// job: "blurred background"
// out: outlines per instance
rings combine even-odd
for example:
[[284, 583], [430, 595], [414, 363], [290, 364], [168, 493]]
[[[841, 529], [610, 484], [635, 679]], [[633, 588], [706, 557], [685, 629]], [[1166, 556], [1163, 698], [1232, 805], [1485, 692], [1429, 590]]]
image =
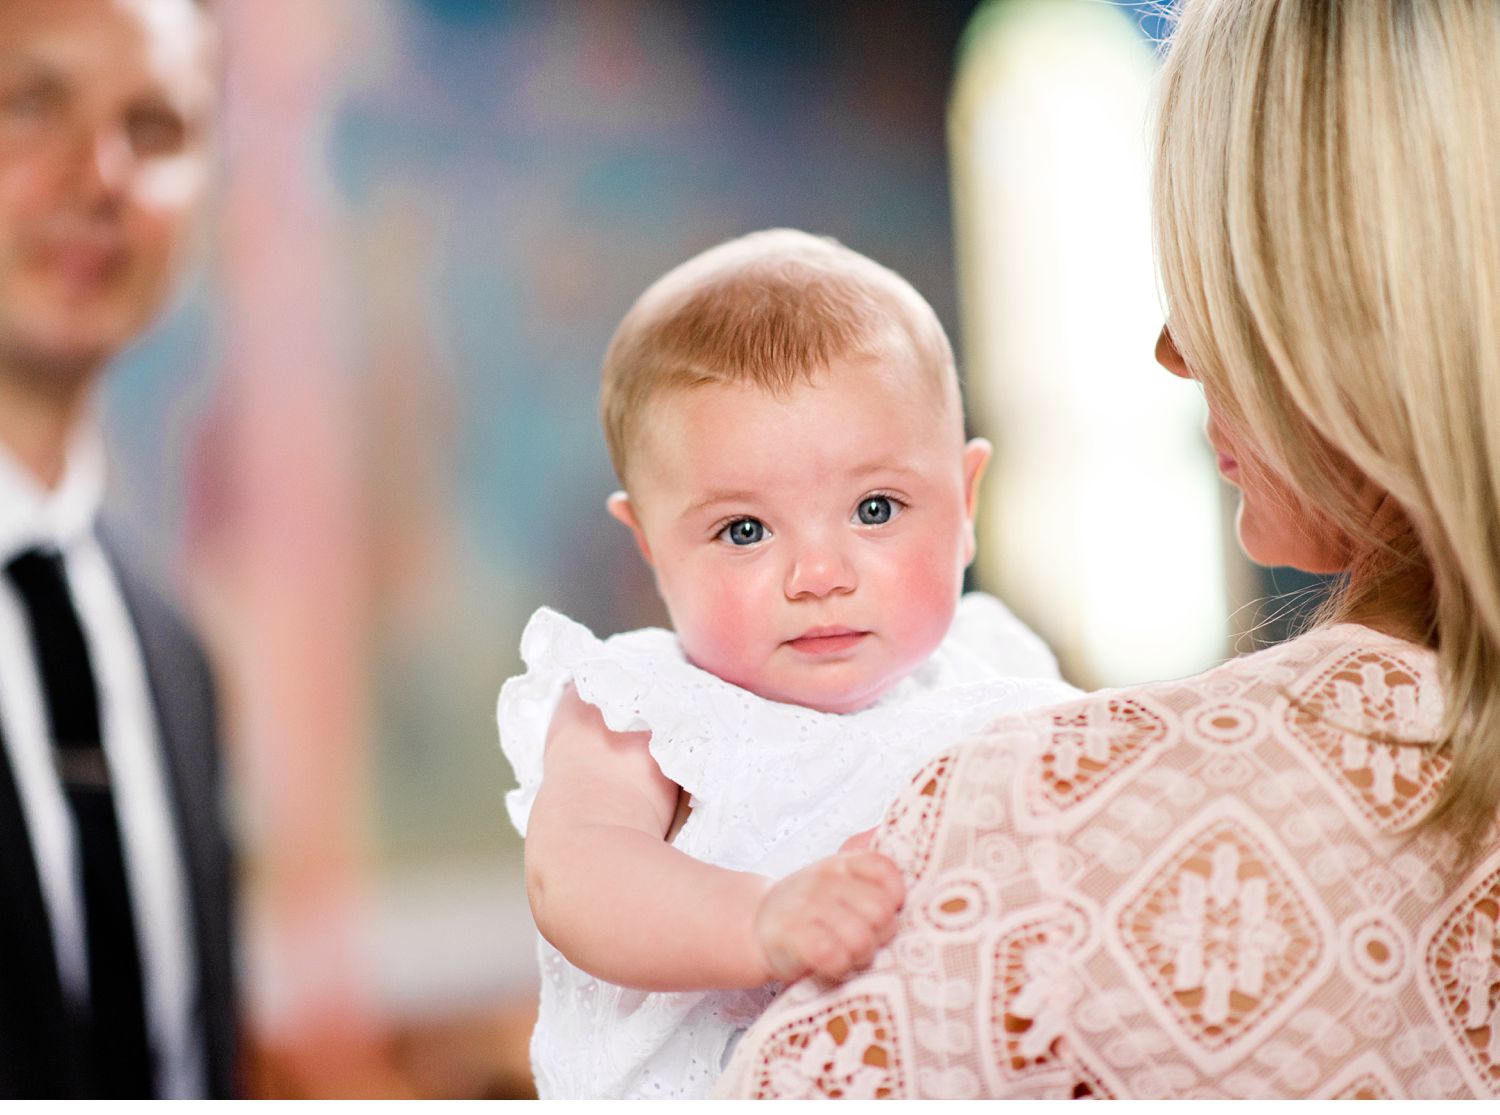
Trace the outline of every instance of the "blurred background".
[[975, 585], [999, 594], [1053, 643], [1069, 679], [1088, 688], [1184, 674], [1283, 635], [1319, 586], [1249, 570], [1232, 545], [1232, 510], [1202, 436], [1199, 395], [1151, 363], [1161, 312], [1150, 254], [1145, 153], [1147, 93], [1168, 4], [1087, 0], [219, 0], [229, 52], [220, 194], [199, 269], [175, 308], [107, 383], [114, 500], [183, 597], [214, 652], [224, 690], [235, 818], [245, 864], [243, 959], [258, 1096], [524, 1096], [535, 994], [534, 935], [521, 886], [520, 849], [501, 802], [513, 779], [497, 745], [493, 708], [529, 613], [546, 602], [605, 634], [666, 619], [629, 537], [603, 510], [614, 483], [594, 414], [599, 359], [618, 319], [650, 280], [696, 251], [752, 229], [785, 224], [831, 235], [903, 273], [932, 301], [958, 348], [973, 429], [998, 447], [985, 492]]

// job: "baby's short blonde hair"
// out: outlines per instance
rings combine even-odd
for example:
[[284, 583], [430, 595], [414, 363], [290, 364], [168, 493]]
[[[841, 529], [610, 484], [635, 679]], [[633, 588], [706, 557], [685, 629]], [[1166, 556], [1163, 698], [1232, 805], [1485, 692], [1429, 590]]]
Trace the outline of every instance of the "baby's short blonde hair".
[[894, 272], [831, 239], [787, 228], [751, 233], [705, 251], [668, 272], [643, 293], [620, 323], [604, 357], [600, 409], [609, 452], [620, 482], [626, 485], [629, 455], [648, 419], [652, 403], [668, 393], [706, 384], [751, 384], [777, 394], [813, 379], [836, 361], [865, 358], [909, 359], [914, 369], [933, 383], [936, 403], [961, 414], [952, 348], [934, 311], [909, 283]]

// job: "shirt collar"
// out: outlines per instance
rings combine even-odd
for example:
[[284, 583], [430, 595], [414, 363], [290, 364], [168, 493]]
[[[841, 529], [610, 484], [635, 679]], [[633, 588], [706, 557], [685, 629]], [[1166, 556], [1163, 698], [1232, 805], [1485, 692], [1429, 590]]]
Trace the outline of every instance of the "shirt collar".
[[105, 478], [103, 441], [97, 428], [90, 422], [76, 435], [67, 450], [63, 475], [57, 487], [47, 491], [4, 445], [0, 443], [0, 563], [6, 562], [22, 551], [36, 546], [51, 547], [64, 552], [91, 533], [103, 497]]

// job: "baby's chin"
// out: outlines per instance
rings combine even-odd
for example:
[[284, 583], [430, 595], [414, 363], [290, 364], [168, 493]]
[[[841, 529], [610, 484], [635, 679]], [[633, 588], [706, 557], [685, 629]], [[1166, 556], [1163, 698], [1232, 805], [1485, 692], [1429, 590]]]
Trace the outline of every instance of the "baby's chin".
[[899, 677], [873, 687], [794, 687], [778, 686], [763, 679], [749, 678], [712, 670], [689, 657], [689, 661], [725, 681], [768, 701], [801, 707], [824, 713], [843, 714], [858, 712], [873, 705], [903, 679]]
[[789, 690], [747, 685], [742, 686], [758, 696], [771, 701], [799, 706], [820, 712], [840, 715], [860, 712], [874, 705], [904, 679], [906, 674], [880, 681], [872, 686], [831, 688], [827, 689], [799, 688]]
[[768, 701], [801, 707], [824, 713], [842, 715], [860, 712], [875, 705], [915, 673], [931, 655], [933, 648], [921, 654], [911, 653], [894, 660], [890, 655], [871, 655], [862, 662], [811, 662], [790, 671], [784, 661], [761, 670], [751, 666], [737, 670], [730, 664], [700, 659], [684, 647], [688, 661], [727, 682]]

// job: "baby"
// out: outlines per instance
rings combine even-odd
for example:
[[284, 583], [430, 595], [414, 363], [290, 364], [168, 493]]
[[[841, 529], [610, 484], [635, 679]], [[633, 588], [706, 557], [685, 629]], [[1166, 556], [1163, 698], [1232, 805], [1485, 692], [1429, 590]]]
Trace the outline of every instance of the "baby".
[[832, 979], [867, 963], [892, 932], [904, 887], [893, 863], [850, 838], [874, 825], [898, 790], [928, 756], [1004, 713], [1072, 698], [1048, 650], [994, 598], [960, 591], [974, 549], [973, 512], [990, 445], [966, 439], [952, 351], [931, 307], [899, 276], [831, 240], [778, 229], [721, 244], [673, 270], [647, 290], [621, 323], [604, 360], [601, 412], [621, 490], [607, 502], [651, 566], [674, 629], [634, 631], [603, 641], [551, 610], [539, 609], [522, 637], [527, 673], [506, 683], [499, 698], [500, 741], [521, 783], [506, 802], [526, 842], [526, 880], [541, 943], [542, 1004], [531, 1053], [542, 1097], [686, 1098], [707, 1094], [737, 1038], [785, 981], [808, 975]]

